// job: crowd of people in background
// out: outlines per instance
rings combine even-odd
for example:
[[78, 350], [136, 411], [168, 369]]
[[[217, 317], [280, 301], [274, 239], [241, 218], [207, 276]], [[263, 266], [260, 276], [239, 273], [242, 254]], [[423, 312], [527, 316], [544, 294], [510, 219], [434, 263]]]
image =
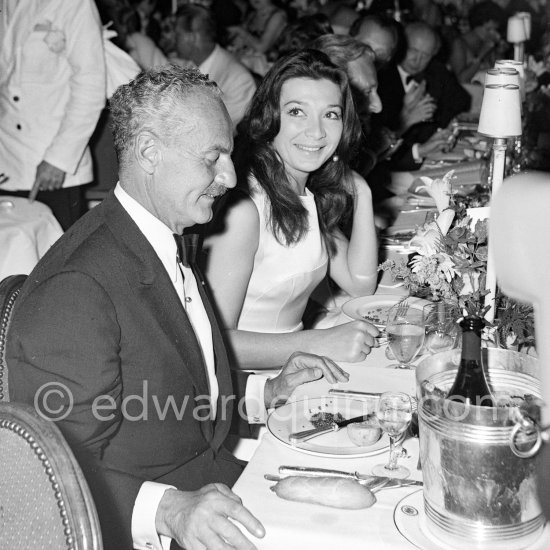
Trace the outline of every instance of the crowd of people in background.
[[[118, 34], [111, 40], [131, 56], [139, 68], [144, 69], [170, 64], [197, 68], [218, 83], [230, 114], [238, 144], [239, 128], [256, 88], [275, 61], [288, 54], [311, 46], [316, 40], [331, 36], [347, 36], [346, 53], [356, 66], [367, 62], [358, 60], [362, 42], [374, 52], [375, 75], [369, 67], [350, 66], [355, 101], [362, 128], [362, 138], [351, 166], [371, 185], [375, 204], [388, 197], [387, 186], [390, 170], [413, 170], [420, 167], [425, 156], [446, 147], [447, 134], [436, 131], [445, 127], [454, 116], [470, 109], [470, 99], [463, 86], [482, 85], [485, 70], [494, 64], [495, 59], [510, 58], [513, 52], [506, 39], [506, 18], [518, 11], [526, 11], [532, 14], [532, 36], [525, 48], [541, 84], [547, 83], [550, 70], [549, 10], [545, 0], [454, 0], [450, 1], [420, 0], [339, 0], [95, 0], [101, 22]], [[29, 181], [14, 187], [14, 179], [4, 165], [2, 192], [27, 192], [31, 189], [58, 214], [60, 207], [51, 197], [73, 180], [65, 162], [66, 179], [56, 174], [39, 183]], [[65, 229], [85, 210], [80, 187], [69, 199], [75, 213], [59, 213]], [[98, 112], [96, 104], [90, 114], [90, 126], [81, 136], [88, 139]], [[100, 48], [99, 43], [84, 46], [89, 53]], [[80, 66], [86, 57], [75, 52]], [[88, 174], [78, 185], [92, 181]], [[18, 131], [4, 140], [17, 139]], [[97, 68], [99, 84], [104, 77]], [[42, 151], [51, 145], [44, 142]], [[82, 159], [78, 168], [82, 173]]]

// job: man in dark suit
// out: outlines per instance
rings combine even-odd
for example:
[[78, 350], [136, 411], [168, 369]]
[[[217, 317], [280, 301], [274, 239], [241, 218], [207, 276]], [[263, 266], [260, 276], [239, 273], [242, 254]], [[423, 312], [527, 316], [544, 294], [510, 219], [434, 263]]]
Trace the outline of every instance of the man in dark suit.
[[377, 123], [391, 129], [403, 138], [403, 143], [391, 157], [391, 167], [395, 170], [409, 170], [418, 168], [427, 154], [440, 149], [445, 146], [448, 134], [438, 130], [446, 128], [454, 116], [468, 110], [471, 100], [469, 95], [446, 67], [434, 58], [440, 46], [439, 36], [428, 24], [416, 22], [406, 26], [405, 33], [407, 43], [405, 56], [399, 63], [391, 62], [379, 72], [379, 93], [383, 106], [382, 111], [377, 117]]
[[[230, 156], [233, 145], [231, 122], [215, 85], [197, 71], [166, 67], [142, 73], [133, 81], [117, 90], [111, 101], [114, 140], [120, 167], [120, 181], [108, 197], [71, 228], [44, 257], [26, 281], [16, 304], [8, 340], [7, 357], [14, 400], [33, 404], [40, 413], [56, 420], [76, 455], [91, 487], [98, 510], [106, 549], [168, 548], [171, 538], [188, 550], [219, 547], [225, 543], [239, 549], [252, 548], [243, 531], [262, 537], [265, 529], [229, 488], [241, 473], [242, 465], [224, 447], [235, 399], [224, 345], [199, 273], [192, 258], [194, 239], [188, 236], [185, 244], [179, 237], [190, 227], [211, 220], [213, 200], [235, 185], [235, 173]], [[295, 353], [278, 376], [262, 384], [250, 377], [246, 385], [247, 415], [265, 414], [265, 406], [291, 393], [300, 383], [324, 376], [331, 382], [347, 380], [347, 375], [328, 359]], [[258, 388], [255, 403], [252, 397], [255, 384]]]

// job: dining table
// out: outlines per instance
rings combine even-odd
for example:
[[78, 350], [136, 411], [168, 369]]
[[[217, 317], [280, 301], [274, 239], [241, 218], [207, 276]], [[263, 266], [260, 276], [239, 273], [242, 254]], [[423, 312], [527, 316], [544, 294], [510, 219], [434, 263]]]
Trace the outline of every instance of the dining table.
[[[327, 550], [400, 549], [444, 550], [453, 548], [430, 533], [424, 513], [422, 487], [412, 486], [383, 489], [375, 493], [376, 501], [370, 508], [355, 510], [342, 509], [307, 503], [281, 499], [271, 489], [275, 482], [265, 479], [265, 475], [278, 475], [280, 466], [301, 466], [311, 468], [322, 468], [370, 475], [374, 466], [387, 462], [389, 450], [385, 445], [370, 453], [360, 446], [358, 455], [350, 454], [339, 455], [336, 447], [333, 455], [321, 446], [322, 452], [303, 450], [292, 445], [268, 426], [268, 430], [262, 435], [259, 445], [233, 488], [244, 504], [262, 523], [266, 530], [265, 538], [253, 540], [258, 550]], [[330, 389], [342, 389], [363, 392], [401, 391], [412, 396], [416, 395], [415, 370], [389, 368], [390, 362], [385, 353], [386, 345], [373, 349], [364, 361], [356, 363], [338, 363], [350, 376], [348, 382], [331, 385], [323, 379], [299, 386], [289, 400], [296, 404], [296, 410], [301, 410], [302, 402], [309, 403], [331, 398]], [[399, 458], [399, 464], [406, 466], [411, 472], [410, 479], [421, 481], [422, 477], [419, 461], [419, 439], [410, 436], [403, 443], [405, 456]], [[541, 536], [528, 550], [541, 550], [550, 548], [550, 529], [546, 526]], [[319, 436], [318, 440], [332, 434]]]
[[[450, 550], [455, 549], [431, 533], [424, 511], [423, 488], [417, 485], [383, 488], [375, 493], [376, 501], [370, 508], [351, 510], [282, 499], [271, 489], [275, 483], [264, 476], [278, 476], [280, 466], [320, 468], [370, 475], [374, 466], [388, 461], [389, 445], [378, 443], [371, 449], [359, 446], [355, 452], [349, 443], [342, 449], [336, 446], [332, 449], [321, 444], [311, 446], [291, 443], [286, 433], [281, 433], [275, 420], [277, 411], [272, 411], [244, 470], [233, 489], [247, 507], [264, 525], [267, 534], [261, 539], [251, 538], [258, 550], [334, 550], [395, 549]], [[349, 374], [349, 380], [331, 385], [323, 378], [298, 387], [284, 407], [292, 411], [305, 411], [310, 404], [324, 403], [337, 395], [330, 390], [346, 390], [354, 392], [380, 393], [388, 391], [404, 392], [414, 397], [417, 393], [416, 370], [391, 368], [384, 339], [374, 348], [362, 362], [338, 364]], [[385, 233], [390, 235], [413, 230], [424, 223], [432, 210], [426, 204], [422, 209], [408, 202], [413, 177], [403, 174], [395, 181], [395, 188], [400, 190], [394, 222]], [[317, 321], [317, 328], [326, 328], [354, 319], [354, 309], [349, 305], [362, 299], [353, 299], [344, 293], [334, 293], [327, 302], [325, 314]], [[398, 463], [409, 468], [411, 480], [422, 481], [418, 437], [410, 435], [403, 443], [404, 452]], [[400, 282], [392, 280], [388, 273], [383, 273], [375, 295], [364, 300], [389, 299], [399, 300], [408, 293]], [[391, 241], [382, 241], [382, 258], [408, 257], [412, 251], [403, 246], [392, 245]], [[539, 538], [527, 549], [538, 550], [550, 548], [550, 528], [546, 524]], [[473, 170], [480, 170], [478, 164], [461, 168], [468, 182]], [[367, 401], [373, 397], [351, 394], [348, 399]], [[428, 356], [423, 350], [414, 362], [418, 363]], [[334, 435], [324, 434], [317, 441]]]
[[29, 274], [39, 260], [64, 232], [48, 206], [36, 201], [31, 203], [27, 198], [5, 195], [0, 198], [0, 281], [9, 275], [24, 274]]

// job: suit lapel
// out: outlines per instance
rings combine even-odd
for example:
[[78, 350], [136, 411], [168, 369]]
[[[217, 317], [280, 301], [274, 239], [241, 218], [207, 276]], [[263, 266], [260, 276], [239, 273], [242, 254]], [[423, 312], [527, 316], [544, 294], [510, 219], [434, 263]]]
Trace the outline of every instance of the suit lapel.
[[195, 384], [197, 394], [208, 394], [208, 385], [202, 352], [194, 331], [170, 279], [162, 263], [152, 247], [131, 218], [112, 194], [103, 201], [106, 222], [110, 227], [113, 234], [126, 252], [121, 259], [125, 263], [121, 267], [127, 278], [129, 287], [138, 295], [138, 299], [150, 305], [149, 309], [168, 338], [173, 344], [182, 360], [182, 366], [187, 369]]
[[225, 400], [224, 397], [232, 395], [233, 392], [230, 369], [225, 346], [216, 316], [212, 307], [206, 288], [203, 276], [197, 264], [194, 264], [193, 269], [197, 282], [198, 289], [210, 322], [212, 332], [212, 336], [216, 368], [216, 376], [219, 387], [219, 396], [217, 406], [217, 420], [215, 426], [215, 430], [211, 446], [215, 449], [219, 448], [225, 439], [227, 435], [231, 421], [232, 413], [234, 402]]

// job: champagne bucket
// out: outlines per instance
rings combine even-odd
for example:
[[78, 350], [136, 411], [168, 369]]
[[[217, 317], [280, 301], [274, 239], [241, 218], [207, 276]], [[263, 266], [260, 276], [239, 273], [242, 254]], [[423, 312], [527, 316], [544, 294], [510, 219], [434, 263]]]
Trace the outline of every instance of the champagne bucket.
[[[544, 523], [536, 492], [535, 457], [541, 439], [528, 428], [538, 427], [528, 417], [537, 418], [541, 395], [538, 360], [531, 356], [497, 348], [483, 350], [484, 366], [488, 383], [498, 404], [510, 405], [494, 407], [467, 406], [444, 398], [454, 382], [460, 360], [460, 350], [452, 350], [434, 354], [419, 363], [416, 372], [420, 437], [420, 453], [424, 483], [425, 527], [446, 546], [490, 550], [513, 550], [529, 546], [541, 535]], [[510, 396], [530, 396], [526, 400]]]

